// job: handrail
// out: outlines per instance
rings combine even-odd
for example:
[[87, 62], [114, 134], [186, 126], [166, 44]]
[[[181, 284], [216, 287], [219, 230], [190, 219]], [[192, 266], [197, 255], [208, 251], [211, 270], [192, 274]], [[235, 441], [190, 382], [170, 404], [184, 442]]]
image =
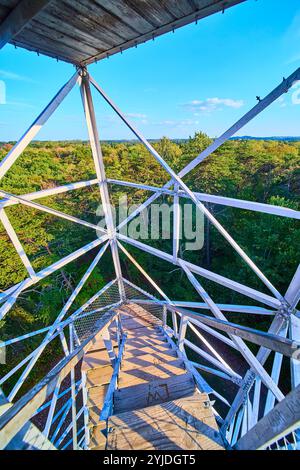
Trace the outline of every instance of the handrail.
[[238, 440], [234, 448], [238, 450], [257, 450], [264, 449], [275, 442], [291, 433], [300, 427], [300, 385], [291, 392], [280, 402], [264, 417], [252, 428], [243, 436]]
[[[69, 355], [62, 360], [36, 385], [20, 399], [0, 417], [0, 449], [4, 449], [11, 440], [23, 426], [33, 415], [36, 410], [41, 406], [54, 390], [58, 379], [62, 381], [82, 358], [86, 351], [90, 348], [91, 344], [94, 340], [94, 336], [85, 341]], [[107, 330], [107, 329], [117, 314], [114, 310], [104, 315], [101, 320], [101, 324], [95, 334], [96, 335]]]
[[179, 312], [187, 318], [191, 318], [199, 321], [209, 326], [220, 330], [226, 333], [237, 336], [254, 343], [280, 353], [288, 357], [292, 357], [299, 348], [300, 350], [300, 343], [281, 336], [262, 331], [227, 321], [212, 317], [196, 312], [171, 305], [168, 305], [168, 309]]
[[104, 402], [102, 410], [100, 416], [99, 421], [107, 420], [111, 414], [112, 404], [113, 398], [113, 394], [115, 390], [122, 358], [123, 353], [127, 336], [128, 335], [123, 333], [121, 343], [119, 350], [118, 357], [115, 364], [114, 369], [110, 383], [108, 389], [106, 393]]

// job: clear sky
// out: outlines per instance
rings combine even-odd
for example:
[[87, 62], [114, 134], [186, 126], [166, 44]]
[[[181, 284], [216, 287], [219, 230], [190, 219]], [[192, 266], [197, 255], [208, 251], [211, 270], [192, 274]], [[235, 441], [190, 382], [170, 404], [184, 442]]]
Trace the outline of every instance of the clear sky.
[[[185, 138], [200, 129], [212, 136], [218, 135], [255, 104], [257, 95], [264, 96], [282, 80], [300, 66], [300, 0], [249, 0], [228, 10], [182, 28], [139, 46], [90, 66], [90, 73], [143, 133], [149, 138], [158, 138], [165, 135], [171, 138]], [[74, 66], [6, 45], [0, 53], [0, 78], [6, 85], [6, 104], [0, 104], [0, 141], [17, 140], [36, 116], [74, 71]], [[300, 136], [300, 86], [279, 100], [238, 133], [240, 135], [269, 136]], [[78, 87], [67, 98], [38, 135], [37, 139], [87, 139]], [[122, 139], [134, 137], [100, 98], [94, 94], [100, 139]]]

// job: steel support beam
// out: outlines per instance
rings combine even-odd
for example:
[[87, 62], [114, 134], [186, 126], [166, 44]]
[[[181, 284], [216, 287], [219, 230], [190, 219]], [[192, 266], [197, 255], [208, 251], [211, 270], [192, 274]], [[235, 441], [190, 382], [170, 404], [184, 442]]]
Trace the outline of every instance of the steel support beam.
[[[178, 258], [175, 265], [180, 266], [180, 262], [184, 261], [186, 265], [191, 271], [217, 283], [251, 298], [277, 309], [280, 308], [281, 304], [277, 299], [242, 284], [210, 271]], [[117, 238], [122, 241], [140, 249], [143, 251], [174, 264], [173, 256], [169, 254], [126, 236], [120, 233], [117, 233]]]
[[[273, 294], [278, 299], [282, 302], [283, 298], [279, 292], [245, 252], [211, 213], [197, 198], [189, 188], [182, 180], [182, 171], [177, 175], [147, 140], [128, 120], [122, 112], [105, 93], [93, 79], [90, 80], [94, 86], [126, 125], [143, 144], [156, 160], [165, 170], [170, 175], [172, 179], [169, 185], [177, 183], [181, 188], [194, 203], [196, 206], [208, 219], [233, 248]], [[298, 76], [300, 77], [300, 68], [287, 80], [287, 84], [292, 85]], [[292, 79], [291, 77], [297, 77]]]
[[121, 301], [125, 299], [125, 293], [117, 243], [114, 224], [108, 189], [107, 184], [102, 152], [98, 132], [94, 108], [90, 86], [90, 79], [85, 69], [82, 69], [82, 80], [81, 89], [82, 99], [86, 120], [92, 153], [97, 176], [105, 220], [110, 241], [111, 251], [119, 289]]
[[300, 427], [300, 386], [292, 391], [279, 403], [246, 434], [242, 438], [238, 440], [234, 448], [238, 450], [255, 450], [264, 449], [281, 438], [287, 435], [296, 429]]
[[75, 85], [78, 80], [79, 83], [81, 79], [76, 72], [70, 79], [59, 91], [52, 100], [46, 107], [20, 139], [3, 159], [0, 163], [0, 179], [3, 177], [20, 155], [27, 146], [37, 134], [42, 127], [47, 121], [53, 113], [72, 89]]
[[[262, 346], [271, 350], [282, 354], [290, 358], [300, 346], [300, 342], [298, 343], [284, 337], [285, 336], [271, 334], [252, 328], [230, 322], [226, 318], [218, 308], [216, 303], [216, 307], [215, 311], [218, 312], [218, 317], [214, 318], [185, 309], [172, 306], [173, 305], [168, 306], [169, 310], [179, 311], [182, 315], [200, 322], [211, 327], [215, 328], [228, 334], [237, 336], [260, 346]], [[300, 348], [299, 353], [300, 355]]]
[[[285, 207], [251, 201], [232, 198], [204, 193], [194, 192], [194, 194], [200, 202], [209, 202], [215, 204], [258, 212], [268, 214], [285, 217], [296, 219], [300, 220], [300, 211], [298, 211]], [[131, 187], [144, 190], [166, 195], [175, 196], [175, 191], [154, 186], [113, 179], [107, 179], [108, 183], [127, 187]], [[177, 192], [179, 197], [187, 198], [187, 195], [181, 190]]]
[[[254, 107], [218, 138], [208, 147], [202, 152], [191, 162], [179, 172], [178, 177], [182, 178], [198, 165], [202, 161], [210, 155], [235, 134], [239, 130], [265, 109], [283, 94], [287, 92], [300, 77], [300, 67], [296, 71], [291, 74], [288, 78], [283, 80], [281, 84], [274, 89]], [[103, 97], [135, 134], [143, 142], [133, 129], [133, 127], [126, 119], [106, 94], [96, 82], [92, 78], [92, 82], [95, 87]], [[153, 202], [159, 197], [160, 193], [158, 192], [147, 200], [125, 220], [119, 225], [118, 229], [125, 225], [137, 215], [145, 208]], [[168, 189], [174, 184], [173, 179], [164, 185], [162, 189]]]
[[[245, 359], [261, 378], [265, 384], [272, 392], [279, 401], [283, 399], [284, 396], [277, 386], [253, 354], [249, 349], [241, 338], [235, 335], [233, 330], [233, 332], [228, 334], [232, 340], [236, 345], [242, 355]], [[208, 305], [210, 308], [213, 314], [217, 319], [225, 321], [225, 323], [228, 323], [225, 316], [222, 313], [217, 307], [216, 305], [203, 288], [199, 282], [193, 275], [186, 266], [185, 263], [181, 262], [181, 265], [191, 283], [199, 294]]]

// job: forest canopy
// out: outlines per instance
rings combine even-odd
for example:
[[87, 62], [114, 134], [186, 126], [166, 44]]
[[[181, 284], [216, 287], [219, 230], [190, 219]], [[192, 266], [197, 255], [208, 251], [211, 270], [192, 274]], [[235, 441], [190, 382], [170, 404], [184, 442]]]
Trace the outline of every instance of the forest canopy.
[[[300, 141], [244, 140], [229, 140], [184, 178], [184, 182], [194, 191], [272, 204], [299, 210], [300, 194]], [[208, 208], [265, 274], [280, 292], [284, 293], [297, 267], [299, 260], [300, 232], [299, 221], [286, 218], [207, 203]], [[96, 177], [90, 148], [87, 142], [35, 141], [27, 148], [1, 181], [0, 190], [19, 195], [85, 180], [91, 180]], [[55, 217], [51, 215], [17, 203], [5, 210], [36, 272], [95, 239], [93, 230]], [[16, 305], [0, 324], [1, 339], [45, 326], [53, 322], [63, 305], [91, 262], [97, 251], [91, 252], [35, 285], [22, 295]], [[108, 178], [160, 186], [169, 180], [168, 175], [143, 146], [136, 142], [112, 142], [101, 144]], [[260, 281], [234, 252], [227, 242], [206, 221], [204, 245], [201, 250], [186, 253], [180, 246], [180, 255], [193, 263], [265, 292], [265, 288]], [[181, 271], [172, 265], [126, 246], [144, 268], [163, 289], [169, 297], [178, 300], [200, 300]], [[99, 202], [99, 188], [95, 185], [37, 200], [42, 204], [75, 216], [94, 224], [98, 223], [97, 209]], [[153, 143], [155, 148], [177, 173], [213, 141], [205, 133], [199, 132], [185, 141], [172, 141], [165, 137]], [[26, 278], [27, 273], [5, 231], [1, 225], [0, 234], [0, 287], [2, 291]], [[107, 282], [115, 277], [109, 252], [108, 251], [95, 270], [74, 304], [74, 309], [93, 295]], [[202, 279], [203, 284], [215, 301], [230, 303], [245, 303], [245, 299], [230, 290]], [[150, 192], [109, 184], [113, 203], [123, 194], [127, 194], [129, 203], [139, 204], [149, 197]], [[150, 292], [150, 289], [136, 269], [121, 255], [123, 276]], [[148, 243], [170, 253], [173, 242], [169, 240], [150, 241]], [[12, 149], [13, 143], [3, 143], [0, 147], [0, 160]], [[171, 197], [161, 196], [162, 201], [171, 204]]]

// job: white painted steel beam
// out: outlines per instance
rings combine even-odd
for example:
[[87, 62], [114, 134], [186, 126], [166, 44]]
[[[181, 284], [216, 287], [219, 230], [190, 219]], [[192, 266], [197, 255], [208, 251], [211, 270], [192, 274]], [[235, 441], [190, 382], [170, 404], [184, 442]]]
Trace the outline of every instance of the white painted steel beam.
[[[80, 361], [84, 354], [90, 347], [91, 339], [89, 338], [83, 342], [81, 346], [72, 353], [57, 364], [45, 377], [45, 378], [36, 385], [4, 413], [0, 416], [0, 448], [4, 449], [14, 436], [31, 417], [34, 413], [45, 401], [49, 397], [53, 391], [57, 382], [57, 378], [60, 377], [61, 381], [67, 376], [72, 368]], [[114, 315], [111, 315], [103, 319], [103, 323], [98, 328], [97, 334], [106, 329], [113, 320]]]
[[107, 233], [104, 229], [95, 224], [93, 224], [73, 216], [65, 213], [61, 211], [56, 210], [32, 201], [24, 199], [23, 197], [8, 193], [0, 190], [0, 195], [5, 198], [15, 200], [24, 205], [40, 211], [48, 213], [52, 215], [84, 226], [100, 232], [101, 233]]
[[296, 81], [300, 80], [300, 67], [289, 76], [289, 77], [285, 79], [265, 97], [259, 101], [256, 105], [226, 131], [209, 146], [184, 168], [179, 172], [179, 176], [182, 178], [192, 170], [200, 163], [227, 141], [254, 118], [258, 115], [290, 89]]
[[174, 186], [173, 208], [173, 259], [175, 264], [178, 256], [178, 254], [180, 245], [181, 233], [181, 210], [178, 193], [179, 188], [177, 183]]
[[99, 181], [99, 188], [108, 234], [110, 241], [111, 251], [119, 289], [121, 301], [125, 299], [125, 293], [121, 268], [116, 238], [112, 212], [109, 195], [102, 152], [98, 132], [94, 108], [90, 86], [90, 78], [87, 72], [83, 71], [83, 75], [81, 87], [81, 91], [82, 99], [86, 120], [92, 153], [98, 181]]
[[[294, 388], [300, 384], [300, 355], [299, 351], [297, 354], [295, 347], [295, 353], [294, 357], [291, 358], [291, 365], [290, 363], [291, 371], [291, 376], [292, 388]], [[295, 342], [295, 344], [300, 341], [300, 318], [293, 314], [292, 314], [290, 318], [289, 335], [290, 339]]]
[[[232, 198], [204, 193], [194, 192], [194, 194], [199, 201], [221, 205], [268, 214], [285, 217], [296, 219], [300, 220], [300, 212], [283, 206], [279, 206], [251, 201]], [[137, 183], [113, 179], [108, 179], [107, 181], [112, 184], [140, 189], [166, 195], [174, 196], [175, 192], [173, 190], [165, 189], [162, 187], [158, 187]], [[178, 196], [180, 197], [187, 198], [187, 196], [182, 190], [178, 190]]]
[[[283, 297], [273, 285], [245, 252], [211, 213], [197, 198], [194, 194], [181, 179], [181, 172], [177, 175], [141, 133], [132, 125], [121, 111], [112, 101], [93, 79], [90, 80], [94, 86], [113, 109], [116, 113], [135, 135], [144, 145], [157, 161], [171, 177], [173, 182], [178, 184], [194, 203], [196, 206], [208, 219], [233, 248], [273, 294], [278, 299], [282, 301]], [[299, 70], [299, 77], [300, 75], [300, 68]]]
[[[221, 311], [227, 311], [233, 313], [247, 313], [255, 315], [259, 315], [274, 316], [277, 312], [274, 310], [270, 310], [260, 307], [248, 305], [223, 304], [217, 303], [216, 304]], [[192, 308], [199, 309], [209, 310], [207, 304], [203, 302], [192, 302], [186, 301], [172, 300], [171, 302], [173, 306]], [[149, 304], [154, 303], [159, 303], [163, 305], [167, 305], [166, 301], [153, 300], [132, 299], [133, 302]]]
[[[181, 178], [187, 174], [231, 137], [239, 130], [284, 93], [286, 93], [295, 82], [300, 79], [300, 68], [299, 68], [286, 79], [277, 87], [248, 112], [201, 153], [191, 162], [179, 172], [178, 176]], [[126, 219], [119, 225], [118, 229], [125, 225], [137, 215], [145, 208], [157, 199], [157, 197], [161, 194], [157, 193], [153, 195]], [[128, 126], [128, 122], [112, 101], [105, 93], [97, 83], [92, 78], [92, 82], [95, 87], [103, 97], [117, 113], [125, 123]], [[173, 183], [173, 178], [162, 188], [167, 190]], [[144, 143], [137, 134], [133, 131], [137, 137]], [[132, 131], [133, 127], [130, 123], [129, 127]], [[145, 144], [147, 149], [149, 147]]]
[[19, 296], [24, 290], [58, 270], [64, 266], [75, 260], [84, 254], [95, 248], [107, 240], [107, 235], [106, 235], [92, 242], [77, 250], [49, 266], [36, 273], [35, 280], [28, 278], [4, 292], [1, 296], [5, 299], [5, 303], [1, 306], [0, 311], [0, 320], [2, 319], [14, 304]]
[[157, 291], [167, 302], [171, 303], [170, 299], [167, 296], [163, 291], [157, 284], [136, 260], [123, 246], [120, 242], [117, 242], [119, 247], [122, 251], [133, 264], [133, 265], [137, 267], [137, 268], [147, 280]]
[[15, 385], [7, 398], [12, 401], [17, 393], [21, 387], [44, 350], [49, 342], [58, 325], [62, 320], [73, 302], [85, 283], [98, 262], [103, 255], [107, 247], [106, 243], [100, 250], [98, 254], [93, 261], [88, 269], [71, 295], [68, 300], [64, 307], [61, 311], [52, 325], [44, 339], [41, 343], [39, 347], [35, 350], [35, 354], [26, 367]]
[[[252, 387], [257, 377], [257, 375], [254, 370], [250, 368], [245, 375], [244, 379], [228, 413], [224, 420], [221, 430], [221, 432], [225, 435], [227, 428], [231, 423], [237, 413], [244, 402]], [[286, 327], [287, 319], [280, 315], [276, 315], [268, 331], [271, 334], [280, 335], [280, 332]], [[271, 350], [261, 346], [256, 356], [257, 359], [263, 366], [267, 360], [271, 352]]]
[[80, 82], [81, 79], [76, 72], [71, 78], [61, 89], [33, 123], [25, 133], [9, 152], [2, 160], [0, 163], [0, 179], [3, 177], [20, 155], [27, 146], [33, 139], [37, 134], [42, 127], [68, 94], [73, 88], [77, 81]]
[[[283, 399], [284, 396], [277, 386], [250, 350], [246, 345], [242, 339], [234, 334], [228, 333], [233, 342], [236, 344], [242, 355], [245, 359], [261, 378], [264, 383], [272, 392], [279, 401]], [[186, 266], [184, 262], [181, 262], [181, 265], [191, 283], [199, 294], [208, 305], [210, 308], [213, 314], [217, 319], [222, 320], [226, 323], [228, 323], [226, 318], [219, 309], [203, 288], [197, 279], [193, 275]]]
[[246, 434], [238, 440], [235, 446], [235, 449], [240, 450], [253, 450], [264, 449], [281, 438], [287, 435], [300, 427], [300, 385], [286, 396], [286, 398], [279, 403]]
[[[185, 262], [186, 266], [193, 272], [202, 276], [219, 284], [256, 300], [274, 308], [280, 308], [281, 304], [279, 300], [249, 287], [203, 268], [197, 266], [189, 262]], [[120, 233], [117, 233], [117, 238], [122, 241], [138, 248], [145, 252], [167, 261], [173, 264], [173, 256], [169, 254], [145, 244], [137, 240], [135, 240]], [[178, 258], [176, 265], [180, 266], [181, 259]]]
[[[34, 192], [21, 195], [22, 199], [30, 201], [60, 194], [73, 190], [81, 189], [87, 187], [93, 186], [99, 183], [97, 179], [92, 179], [94, 180], [82, 181], [68, 184]], [[20, 202], [15, 199], [5, 198], [0, 201], [0, 210], [7, 207], [19, 204]]]
[[297, 305], [300, 299], [300, 264], [299, 264], [294, 276], [289, 286], [285, 295], [285, 299], [291, 307], [291, 308], [295, 308]]
[[[290, 357], [298, 348], [300, 354], [300, 342], [295, 342], [289, 339], [285, 338], [284, 334], [276, 335], [259, 330], [234, 323], [227, 320], [219, 309], [219, 312], [216, 304], [212, 311], [216, 317], [215, 318], [205, 315], [177, 307], [169, 306], [169, 309], [178, 311], [184, 316], [191, 317], [200, 322], [222, 331], [230, 335], [235, 335], [254, 343], [285, 355], [285, 356]], [[206, 292], [209, 304], [212, 300]], [[204, 288], [203, 291], [204, 296]]]
[[7, 215], [4, 210], [3, 208], [1, 211], [0, 209], [0, 220], [2, 223], [11, 241], [14, 246], [16, 251], [19, 256], [29, 275], [32, 279], [34, 279], [36, 275], [34, 270], [28, 257], [26, 254], [24, 249], [11, 223]]

